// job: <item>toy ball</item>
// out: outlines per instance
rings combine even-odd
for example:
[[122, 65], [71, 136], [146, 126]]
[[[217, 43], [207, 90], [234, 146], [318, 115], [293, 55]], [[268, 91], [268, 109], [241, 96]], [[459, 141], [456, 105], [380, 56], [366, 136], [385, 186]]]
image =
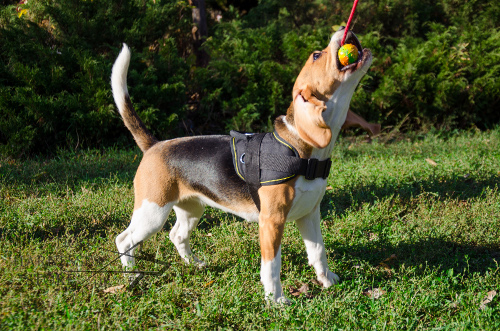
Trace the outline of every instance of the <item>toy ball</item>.
[[359, 53], [357, 48], [354, 45], [350, 44], [345, 44], [339, 49], [338, 54], [338, 56], [340, 63], [344, 66], [354, 63], [358, 58]]

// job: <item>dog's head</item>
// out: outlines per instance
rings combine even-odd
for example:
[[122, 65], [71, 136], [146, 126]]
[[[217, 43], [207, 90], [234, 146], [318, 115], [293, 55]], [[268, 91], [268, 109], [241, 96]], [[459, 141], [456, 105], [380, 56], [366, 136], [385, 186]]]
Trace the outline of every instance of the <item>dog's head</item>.
[[324, 50], [312, 53], [297, 78], [293, 90], [293, 114], [295, 127], [301, 139], [315, 148], [324, 148], [329, 145], [331, 141], [336, 139], [339, 131], [345, 120], [351, 98], [357, 85], [368, 69], [372, 61], [372, 55], [370, 49], [363, 49], [354, 33], [348, 32], [345, 42], [355, 45], [359, 52], [358, 61], [343, 67], [338, 58], [338, 52], [344, 32], [343, 27], [333, 35], [329, 44]]

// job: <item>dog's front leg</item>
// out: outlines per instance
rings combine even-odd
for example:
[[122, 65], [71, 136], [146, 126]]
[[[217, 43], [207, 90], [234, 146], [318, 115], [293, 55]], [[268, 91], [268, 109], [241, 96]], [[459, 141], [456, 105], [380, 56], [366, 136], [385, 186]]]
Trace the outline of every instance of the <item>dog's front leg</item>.
[[259, 233], [262, 259], [261, 260], [261, 281], [264, 287], [265, 295], [266, 300], [281, 304], [288, 304], [291, 302], [284, 296], [280, 280], [281, 262], [281, 242], [287, 215], [289, 211], [294, 194], [293, 186], [289, 184], [280, 184], [271, 186], [264, 186], [259, 189], [259, 195], [261, 203], [261, 210], [259, 216]]
[[296, 221], [297, 226], [303, 238], [307, 252], [309, 264], [314, 267], [317, 276], [317, 280], [322, 283], [325, 288], [329, 287], [339, 282], [339, 277], [329, 270], [326, 255], [326, 251], [321, 232], [320, 223], [321, 219], [320, 214], [319, 203], [312, 212], [304, 217]]
[[284, 225], [284, 220], [272, 219], [260, 216], [259, 221], [259, 228], [261, 251], [262, 256], [261, 261], [261, 281], [264, 287], [266, 300], [280, 303], [289, 304], [289, 301], [283, 294], [280, 278], [281, 264], [281, 242]]

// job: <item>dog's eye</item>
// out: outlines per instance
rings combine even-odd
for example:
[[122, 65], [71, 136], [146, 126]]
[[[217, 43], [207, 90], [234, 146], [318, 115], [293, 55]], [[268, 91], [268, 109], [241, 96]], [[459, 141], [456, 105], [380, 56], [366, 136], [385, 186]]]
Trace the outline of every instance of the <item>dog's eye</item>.
[[323, 52], [315, 52], [313, 55], [313, 62], [317, 60], [317, 59], [321, 57], [322, 53]]

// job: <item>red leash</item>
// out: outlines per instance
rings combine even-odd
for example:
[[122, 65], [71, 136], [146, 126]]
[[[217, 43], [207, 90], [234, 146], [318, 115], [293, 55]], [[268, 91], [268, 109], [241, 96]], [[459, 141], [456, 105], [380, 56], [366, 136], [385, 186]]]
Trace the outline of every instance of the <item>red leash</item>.
[[354, 14], [358, 1], [359, 0], [354, 0], [353, 8], [352, 8], [347, 24], [345, 28], [345, 31], [341, 42], [341, 46], [343, 46], [345, 42], [346, 36], [349, 30], [350, 24]]

